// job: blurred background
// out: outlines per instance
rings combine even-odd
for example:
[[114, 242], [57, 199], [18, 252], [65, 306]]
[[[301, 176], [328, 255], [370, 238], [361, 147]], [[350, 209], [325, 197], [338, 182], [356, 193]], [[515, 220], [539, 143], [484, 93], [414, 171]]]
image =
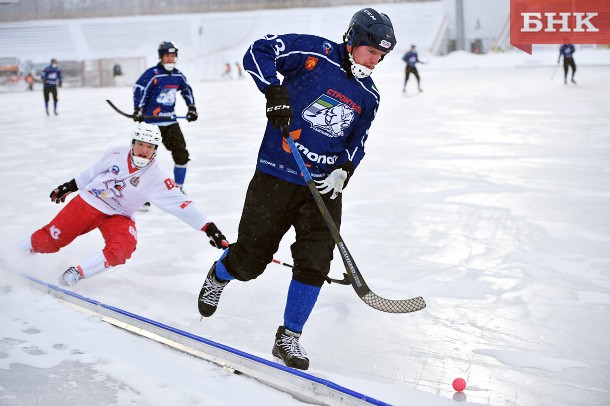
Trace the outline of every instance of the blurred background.
[[[79, 1], [61, 0], [0, 0], [0, 85], [6, 90], [25, 90], [23, 79], [31, 72], [36, 79], [52, 57], [57, 59], [64, 75], [64, 87], [100, 87], [132, 85], [146, 67], [156, 64], [158, 43], [172, 40], [179, 48], [179, 67], [191, 81], [220, 80], [230, 67], [232, 76], [237, 76], [243, 54], [248, 45], [265, 34], [290, 32], [316, 34], [340, 42], [351, 16], [356, 11], [366, 6], [372, 6], [392, 17], [398, 40], [397, 49], [388, 57], [387, 69], [402, 69], [402, 56], [412, 44], [417, 44], [420, 55], [445, 55], [457, 50], [475, 53], [503, 52], [509, 48], [509, 0], [376, 1], [346, 0], [165, 0], [161, 1], [141, 0], [126, 1], [120, 0]], [[293, 17], [294, 9], [302, 9], [302, 14], [296, 22]], [[287, 23], [291, 31], [285, 31]]]

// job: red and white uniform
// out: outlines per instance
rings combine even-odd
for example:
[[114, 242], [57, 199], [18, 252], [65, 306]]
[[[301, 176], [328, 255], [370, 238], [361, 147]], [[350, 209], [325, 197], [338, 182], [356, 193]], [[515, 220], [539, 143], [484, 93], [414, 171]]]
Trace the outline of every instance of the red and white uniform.
[[210, 221], [180, 190], [168, 173], [159, 166], [158, 162], [154, 160], [142, 169], [133, 166], [129, 155], [131, 148], [127, 146], [120, 146], [108, 150], [101, 160], [75, 178], [79, 193], [83, 200], [101, 212], [110, 215], [121, 215], [133, 218], [134, 213], [148, 200], [165, 211], [176, 216], [199, 231]]
[[137, 241], [137, 233], [133, 215], [146, 201], [150, 201], [165, 211], [176, 216], [197, 230], [201, 230], [210, 221], [180, 190], [166, 171], [161, 168], [155, 159], [142, 169], [133, 166], [130, 156], [131, 148], [125, 145], [109, 149], [101, 160], [75, 178], [80, 193], [66, 205], [50, 223], [33, 233], [31, 237], [31, 251], [35, 253], [53, 253], [71, 243], [74, 239], [95, 229], [99, 229], [105, 241], [105, 248], [84, 261], [78, 268], [83, 277], [91, 276], [105, 269], [125, 263], [136, 249]]

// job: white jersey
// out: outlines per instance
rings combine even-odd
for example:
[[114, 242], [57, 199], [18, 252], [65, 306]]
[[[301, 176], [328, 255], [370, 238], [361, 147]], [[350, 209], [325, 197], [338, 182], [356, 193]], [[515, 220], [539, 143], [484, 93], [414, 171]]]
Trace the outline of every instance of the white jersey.
[[133, 165], [130, 156], [131, 146], [119, 146], [108, 150], [101, 160], [75, 178], [79, 191], [80, 196], [89, 204], [98, 210], [109, 215], [121, 215], [132, 218], [134, 214], [145, 202], [149, 201], [169, 213], [179, 218], [197, 230], [201, 230], [203, 226], [209, 222], [207, 216], [200, 211], [192, 201], [188, 200], [165, 170], [161, 168], [155, 159], [143, 168], [138, 168]]

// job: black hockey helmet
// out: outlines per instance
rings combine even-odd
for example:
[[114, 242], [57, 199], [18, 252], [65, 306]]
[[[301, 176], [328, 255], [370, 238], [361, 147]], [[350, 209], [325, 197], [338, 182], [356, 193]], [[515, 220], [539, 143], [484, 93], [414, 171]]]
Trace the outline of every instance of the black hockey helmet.
[[178, 54], [178, 49], [173, 42], [163, 42], [158, 46], [158, 51], [159, 59], [161, 59], [164, 54], [175, 53], [177, 58]]
[[354, 13], [344, 37], [344, 42], [353, 47], [359, 46], [364, 44], [386, 52], [391, 51], [395, 46], [397, 41], [394, 32], [393, 26], [388, 16], [371, 8], [366, 8]]

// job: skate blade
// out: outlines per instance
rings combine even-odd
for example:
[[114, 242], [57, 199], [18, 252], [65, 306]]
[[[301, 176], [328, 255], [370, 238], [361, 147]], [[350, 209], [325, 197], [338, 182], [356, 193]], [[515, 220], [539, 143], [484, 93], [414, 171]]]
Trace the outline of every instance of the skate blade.
[[277, 364], [285, 365], [285, 364], [282, 359], [274, 356], [273, 358], [274, 362], [279, 363]]

